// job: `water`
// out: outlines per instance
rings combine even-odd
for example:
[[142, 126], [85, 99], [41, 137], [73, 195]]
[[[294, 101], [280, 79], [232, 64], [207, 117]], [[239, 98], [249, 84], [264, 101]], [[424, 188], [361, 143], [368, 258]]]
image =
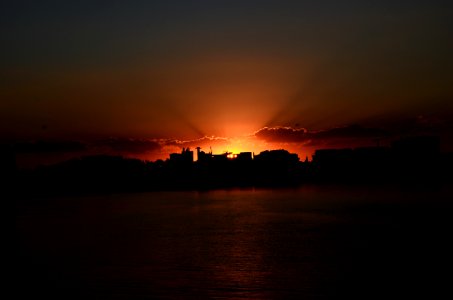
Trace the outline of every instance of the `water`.
[[450, 280], [442, 272], [451, 272], [449, 261], [451, 229], [449, 192], [443, 191], [413, 191], [390, 189], [353, 189], [326, 187], [304, 187], [296, 190], [241, 190], [202, 192], [164, 192], [35, 200], [19, 204], [16, 209], [17, 255], [15, 278], [20, 287], [17, 291], [18, 296], [44, 296], [48, 298], [107, 299], [331, 299], [343, 296], [362, 299], [404, 297], [424, 294], [431, 297], [447, 293]]

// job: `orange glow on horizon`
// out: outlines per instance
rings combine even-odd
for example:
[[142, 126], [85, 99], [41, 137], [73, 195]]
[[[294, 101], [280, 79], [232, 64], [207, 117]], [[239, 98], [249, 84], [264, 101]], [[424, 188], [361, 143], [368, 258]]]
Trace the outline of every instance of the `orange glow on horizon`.
[[250, 152], [256, 155], [267, 150], [278, 150], [283, 149], [288, 151], [291, 153], [296, 153], [301, 161], [304, 161], [307, 157], [310, 161], [315, 149], [313, 146], [306, 146], [299, 143], [271, 142], [265, 141], [255, 136], [252, 131], [250, 134], [241, 136], [206, 136], [202, 138], [192, 140], [188, 139], [186, 140], [182, 139], [167, 145], [165, 144], [165, 140], [160, 141], [162, 146], [159, 151], [152, 151], [139, 155], [134, 155], [135, 157], [146, 160], [155, 161], [159, 159], [164, 160], [168, 159], [171, 153], [180, 153], [184, 147], [194, 151], [194, 160], [198, 160], [196, 147], [199, 147], [204, 153], [223, 154], [228, 153], [227, 157], [232, 160], [242, 152]]
[[227, 156], [229, 159], [235, 159], [237, 156], [238, 155], [230, 152]]

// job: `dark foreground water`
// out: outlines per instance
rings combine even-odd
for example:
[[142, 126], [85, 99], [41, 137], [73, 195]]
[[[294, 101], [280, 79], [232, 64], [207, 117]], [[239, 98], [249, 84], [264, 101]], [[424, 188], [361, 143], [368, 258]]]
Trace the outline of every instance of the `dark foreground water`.
[[296, 190], [246, 190], [199, 192], [164, 192], [35, 200], [19, 203], [16, 208], [16, 255], [14, 276], [16, 298], [31, 297], [69, 299], [222, 299], [226, 298], [279, 299], [336, 299], [340, 297], [368, 299], [405, 298], [417, 295], [433, 299], [448, 298], [452, 295], [451, 254], [452, 226], [451, 191], [363, 188], [304, 187]]

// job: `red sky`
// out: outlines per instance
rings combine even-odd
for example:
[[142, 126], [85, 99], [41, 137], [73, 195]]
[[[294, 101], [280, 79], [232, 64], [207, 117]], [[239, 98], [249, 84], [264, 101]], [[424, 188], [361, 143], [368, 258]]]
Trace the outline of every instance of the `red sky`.
[[79, 153], [112, 153], [149, 159], [166, 158], [170, 152], [189, 146], [213, 147], [214, 152], [233, 151], [255, 151], [284, 148], [297, 153], [303, 158], [317, 148], [374, 145], [377, 137], [385, 143], [393, 137], [418, 134], [441, 135], [444, 150], [452, 150], [453, 78], [452, 7], [449, 1], [382, 1], [375, 3], [325, 1], [321, 4], [302, 1], [265, 1], [137, 1], [128, 3], [97, 1], [81, 1], [71, 4], [51, 1], [2, 3], [1, 16], [2, 65], [0, 71], [0, 143], [32, 145], [38, 141], [57, 143], [68, 141], [80, 143], [83, 149], [60, 148], [45, 155], [53, 159]]

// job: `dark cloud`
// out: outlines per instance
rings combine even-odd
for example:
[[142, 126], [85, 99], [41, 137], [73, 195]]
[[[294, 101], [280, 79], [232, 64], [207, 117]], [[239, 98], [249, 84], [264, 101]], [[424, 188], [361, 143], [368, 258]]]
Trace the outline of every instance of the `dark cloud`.
[[281, 127], [265, 127], [257, 131], [254, 135], [258, 138], [270, 142], [276, 142], [314, 144], [321, 142], [328, 142], [328, 140], [348, 139], [358, 139], [362, 138], [367, 139], [384, 137], [388, 135], [388, 132], [382, 129], [376, 128], [369, 128], [358, 125], [350, 125], [346, 126], [317, 131], [309, 131], [303, 128]]
[[312, 139], [319, 139], [340, 138], [374, 138], [385, 137], [390, 134], [385, 130], [380, 128], [376, 128], [362, 127], [364, 126], [353, 124], [355, 125], [350, 125], [342, 127], [338, 127], [325, 130], [309, 133]]
[[255, 136], [260, 139], [270, 142], [305, 142], [309, 139], [308, 135], [307, 130], [303, 128], [281, 127], [265, 127], [255, 132]]
[[32, 142], [26, 142], [16, 143], [13, 148], [16, 153], [32, 154], [34, 153], [38, 154], [39, 153], [61, 153], [78, 152], [85, 151], [87, 147], [84, 143], [76, 141], [34, 141]]
[[428, 114], [402, 118], [383, 118], [365, 121], [366, 126], [357, 124], [344, 126], [340, 126], [317, 131], [310, 131], [306, 129], [287, 127], [265, 127], [255, 132], [255, 137], [266, 142], [277, 143], [297, 143], [309, 147], [355, 147], [375, 144], [378, 140], [386, 144], [402, 136], [430, 135], [435, 136], [439, 136], [445, 149], [453, 149], [453, 119], [451, 115], [447, 113], [439, 114]]
[[98, 141], [96, 144], [97, 147], [106, 147], [114, 152], [126, 154], [138, 154], [156, 151], [161, 149], [160, 143], [154, 140], [142, 139], [136, 139], [114, 138], [110, 138], [104, 140]]
[[409, 118], [389, 120], [382, 122], [382, 126], [390, 131], [395, 135], [443, 135], [453, 129], [453, 116], [425, 115], [418, 115], [420, 116]]
[[205, 136], [203, 137], [198, 139], [188, 140], [179, 140], [175, 139], [161, 140], [161, 145], [169, 146], [186, 147], [193, 147], [191, 148], [219, 145], [223, 145], [228, 144], [229, 140], [228, 138], [211, 136]]

